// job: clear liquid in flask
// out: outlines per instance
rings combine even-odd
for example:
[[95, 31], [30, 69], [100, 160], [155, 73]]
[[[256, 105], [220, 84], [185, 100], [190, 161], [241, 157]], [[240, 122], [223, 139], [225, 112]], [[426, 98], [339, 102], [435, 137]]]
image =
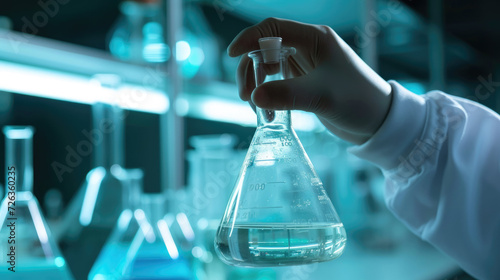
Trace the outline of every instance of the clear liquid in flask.
[[228, 239], [219, 240], [217, 246], [226, 263], [241, 266], [272, 266], [295, 265], [305, 264], [330, 260], [336, 258], [341, 255], [345, 245], [346, 237], [345, 231], [342, 225], [320, 225], [294, 226], [275, 224], [257, 224], [241, 226], [220, 228], [220, 236], [224, 236]]
[[[258, 125], [217, 233], [215, 244], [217, 254], [225, 263], [238, 266], [257, 267], [295, 265], [329, 261], [340, 256], [345, 248], [346, 234], [343, 226], [315, 170], [291, 125], [290, 111], [282, 110], [266, 110], [256, 108]], [[271, 49], [271, 55], [265, 55], [266, 50], [255, 51], [248, 54], [253, 61], [256, 85], [276, 80], [282, 80], [289, 77], [287, 58], [296, 51], [292, 48]]]

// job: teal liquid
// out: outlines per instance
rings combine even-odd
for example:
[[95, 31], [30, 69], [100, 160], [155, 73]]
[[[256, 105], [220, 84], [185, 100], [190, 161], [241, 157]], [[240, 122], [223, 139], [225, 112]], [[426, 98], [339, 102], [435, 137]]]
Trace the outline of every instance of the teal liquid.
[[149, 248], [148, 252], [141, 252], [141, 254], [134, 257], [128, 265], [126, 271], [124, 270], [126, 259], [130, 244], [124, 244], [117, 243], [113, 244], [108, 244], [99, 256], [98, 260], [90, 272], [88, 279], [91, 280], [114, 279], [127, 280], [188, 280], [192, 279], [189, 264], [184, 258], [180, 257], [174, 260], [167, 257], [160, 256]]
[[121, 279], [132, 280], [191, 280], [192, 278], [188, 262], [184, 259], [179, 257], [180, 258], [174, 260], [166, 257], [143, 257], [139, 258], [136, 258], [131, 265], [129, 274]]
[[307, 225], [303, 226], [279, 224], [252, 224], [250, 225], [235, 225], [231, 232], [231, 227], [224, 226], [219, 229], [216, 241], [216, 248], [221, 259], [228, 264], [239, 266], [256, 267], [296, 265], [327, 261], [337, 258], [342, 254], [346, 241], [346, 235], [342, 224], [328, 225]]
[[96, 262], [89, 273], [88, 280], [116, 279], [121, 275], [129, 246], [126, 244], [114, 243], [116, 244], [107, 244], [103, 250], [100, 254]]
[[8, 267], [2, 264], [0, 267], [0, 279], [5, 280], [33, 279], [42, 280], [52, 280], [56, 279], [65, 280], [72, 280], [73, 278], [65, 265], [58, 266], [52, 261], [38, 260], [40, 261], [32, 260], [19, 260], [15, 267], [16, 272], [7, 271]]

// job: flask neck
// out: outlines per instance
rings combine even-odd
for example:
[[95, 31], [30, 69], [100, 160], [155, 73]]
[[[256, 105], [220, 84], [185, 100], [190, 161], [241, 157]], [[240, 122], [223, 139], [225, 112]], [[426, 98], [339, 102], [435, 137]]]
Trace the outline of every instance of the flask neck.
[[166, 213], [166, 198], [163, 193], [143, 193], [141, 196], [141, 208], [145, 213], [147, 218], [150, 223], [155, 223], [159, 220], [163, 219]]
[[[278, 49], [269, 49], [250, 52], [248, 56], [252, 59], [253, 63], [255, 78], [255, 82], [256, 86], [269, 82], [283, 80], [291, 77], [288, 61], [289, 56], [295, 53], [295, 49], [291, 48], [280, 48]], [[289, 110], [266, 110], [256, 107], [257, 121], [258, 128], [267, 127], [276, 129], [280, 128], [291, 128], [291, 119]]]
[[93, 126], [93, 136], [97, 138], [95, 142], [94, 167], [102, 166], [107, 169], [111, 168], [114, 164], [123, 165], [123, 111], [119, 107], [104, 103], [97, 103], [92, 106]]
[[34, 130], [32, 127], [26, 126], [6, 126], [3, 131], [6, 137], [5, 147], [6, 149], [5, 171], [6, 179], [6, 193], [14, 190], [10, 189], [14, 184], [16, 192], [32, 192], [33, 188], [33, 159], [32, 142]]
[[291, 114], [289, 110], [267, 110], [256, 107], [257, 117], [257, 127], [262, 128], [267, 127], [276, 129], [280, 127], [284, 129], [291, 129]]
[[111, 174], [121, 182], [123, 187], [122, 190], [122, 203], [123, 209], [128, 209], [133, 211], [140, 208], [140, 199], [142, 195], [143, 191], [143, 171], [140, 169], [125, 169], [118, 165], [113, 165], [110, 170], [111, 170]]

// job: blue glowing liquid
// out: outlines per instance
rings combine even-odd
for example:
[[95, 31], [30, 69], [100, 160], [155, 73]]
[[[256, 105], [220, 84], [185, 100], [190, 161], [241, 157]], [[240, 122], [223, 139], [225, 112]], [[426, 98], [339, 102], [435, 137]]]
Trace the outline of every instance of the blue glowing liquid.
[[132, 268], [130, 277], [123, 279], [132, 280], [160, 279], [165, 280], [188, 280], [192, 279], [188, 263], [182, 259], [173, 260], [169, 258], [141, 258], [135, 260]]
[[114, 244], [108, 244], [103, 250], [91, 271], [88, 278], [90, 280], [116, 279], [125, 280], [189, 280], [193, 279], [188, 262], [184, 259], [180, 257], [175, 260], [167, 257], [161, 256], [150, 250], [147, 252], [140, 252], [135, 257], [128, 255], [133, 258], [128, 265], [125, 264], [127, 256], [129, 252], [130, 244], [122, 244], [116, 243]]
[[131, 264], [128, 270], [127, 276], [123, 277], [124, 280], [190, 280], [194, 278], [191, 275], [189, 264], [185, 259], [179, 258], [175, 260], [167, 257], [142, 257], [140, 258], [135, 258]]
[[119, 279], [122, 272], [124, 264], [128, 249], [128, 244], [121, 244], [117, 243], [115, 244], [109, 244], [105, 246], [91, 270], [88, 277], [89, 280], [115, 279]]
[[0, 279], [5, 280], [33, 279], [40, 280], [52, 280], [56, 279], [61, 280], [72, 280], [73, 278], [69, 272], [65, 264], [58, 264], [61, 266], [57, 266], [54, 261], [36, 260], [25, 259], [25, 260], [20, 259], [17, 263], [15, 268], [15, 272], [8, 271], [8, 267], [3, 264], [0, 267]]

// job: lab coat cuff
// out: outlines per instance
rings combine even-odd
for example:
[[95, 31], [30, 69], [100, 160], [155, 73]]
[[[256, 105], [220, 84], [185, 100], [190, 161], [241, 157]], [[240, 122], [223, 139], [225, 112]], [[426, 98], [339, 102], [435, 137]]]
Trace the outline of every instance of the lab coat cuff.
[[426, 102], [424, 98], [409, 91], [405, 88], [395, 81], [388, 81], [392, 88], [392, 103], [388, 114], [383, 124], [377, 131], [368, 141], [361, 145], [350, 147], [348, 151], [357, 156], [373, 163], [384, 170], [390, 170], [398, 166], [400, 162], [411, 150], [415, 142], [420, 138], [425, 124], [426, 114]]

